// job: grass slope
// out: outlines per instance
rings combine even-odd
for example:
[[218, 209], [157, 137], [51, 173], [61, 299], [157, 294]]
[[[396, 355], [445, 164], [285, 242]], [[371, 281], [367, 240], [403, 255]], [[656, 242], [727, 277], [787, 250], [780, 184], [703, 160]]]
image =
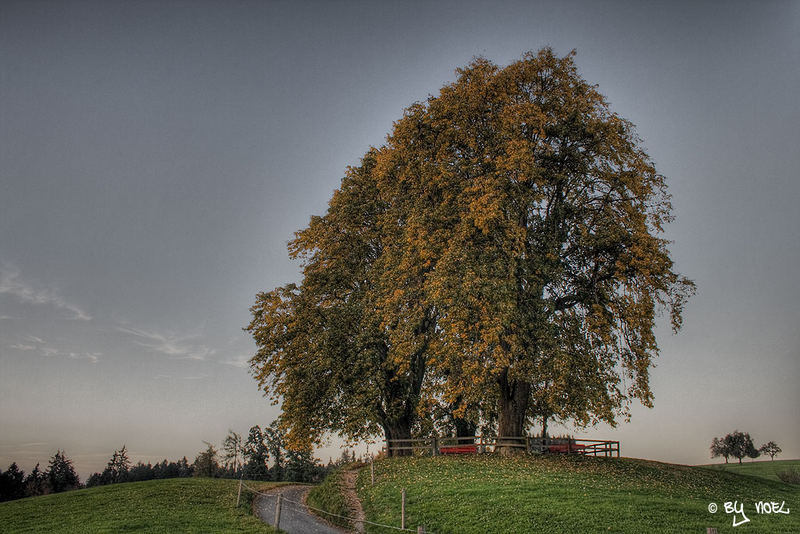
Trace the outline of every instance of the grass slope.
[[[376, 484], [371, 487], [368, 470], [361, 470], [358, 489], [368, 520], [396, 526], [400, 525], [400, 492], [405, 487], [407, 494], [407, 527], [425, 526], [428, 532], [439, 534], [456, 533], [571, 533], [618, 532], [631, 534], [705, 532], [706, 527], [717, 527], [720, 533], [745, 532], [800, 533], [800, 488], [777, 482], [700, 468], [624, 458], [618, 459], [564, 456], [505, 458], [486, 455], [469, 457], [399, 458], [375, 462]], [[751, 522], [736, 528], [732, 527], [733, 515], [724, 513], [724, 501], [746, 502], [745, 513]], [[755, 514], [755, 501], [785, 501], [791, 514], [759, 515]], [[720, 510], [713, 514], [707, 508], [713, 501]], [[368, 532], [390, 532], [386, 529], [368, 528]]]
[[[120, 533], [129, 532], [152, 533], [271, 533], [276, 532], [252, 515], [245, 498], [240, 508], [236, 507], [238, 481], [231, 480], [196, 478], [188, 479], [184, 478], [112, 485], [0, 503], [0, 532], [19, 533]], [[250, 483], [265, 490], [270, 484]]]
[[720, 464], [711, 464], [700, 466], [699, 467], [764, 478], [771, 480], [778, 481], [777, 472], [793, 469], [800, 471], [800, 460], [767, 460], [764, 461], [736, 463]]
[[329, 474], [322, 483], [312, 488], [309, 493], [306, 501], [308, 505], [328, 512], [335, 515], [322, 514], [321, 516], [326, 520], [335, 524], [346, 528], [350, 528], [350, 521], [335, 516], [350, 517], [350, 511], [342, 491], [342, 469], [337, 469]]

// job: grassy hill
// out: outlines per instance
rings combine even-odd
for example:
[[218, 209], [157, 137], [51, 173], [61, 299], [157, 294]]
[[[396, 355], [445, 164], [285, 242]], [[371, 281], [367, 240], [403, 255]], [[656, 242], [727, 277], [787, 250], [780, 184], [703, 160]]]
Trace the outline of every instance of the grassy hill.
[[[237, 509], [236, 502], [238, 481], [230, 480], [195, 478], [189, 479], [184, 478], [112, 485], [0, 503], [0, 533], [109, 533], [130, 532], [153, 533], [274, 533], [273, 529], [260, 521], [249, 512], [249, 501], [243, 498], [243, 504]], [[268, 488], [270, 484], [256, 483], [258, 488]]]
[[779, 479], [776, 475], [777, 472], [792, 469], [800, 471], [800, 460], [768, 460], [764, 461], [747, 461], [740, 464], [738, 462], [725, 464], [711, 464], [700, 466], [699, 467], [740, 474], [765, 478], [771, 480], [778, 481]]
[[[615, 459], [567, 456], [505, 458], [488, 456], [385, 459], [375, 463], [376, 485], [371, 487], [369, 469], [361, 470], [358, 489], [368, 520], [396, 526], [400, 525], [400, 496], [402, 487], [407, 491], [407, 527], [425, 526], [428, 531], [438, 534], [499, 533], [569, 533], [618, 532], [631, 534], [705, 532], [706, 527], [717, 527], [720, 533], [732, 532], [800, 533], [800, 487], [729, 472], [625, 458]], [[724, 502], [735, 500], [746, 503], [744, 511], [750, 522], [737, 528], [732, 527], [733, 515], [724, 513]], [[785, 501], [789, 514], [757, 515], [755, 501]], [[717, 513], [708, 512], [712, 502], [718, 505]], [[368, 528], [367, 532], [390, 532], [385, 529]]]

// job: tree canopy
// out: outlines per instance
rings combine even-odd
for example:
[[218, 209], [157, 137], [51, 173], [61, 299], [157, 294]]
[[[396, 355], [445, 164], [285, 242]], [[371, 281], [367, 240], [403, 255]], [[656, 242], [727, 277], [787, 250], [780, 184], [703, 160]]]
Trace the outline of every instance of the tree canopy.
[[290, 255], [303, 261], [303, 281], [257, 295], [249, 328], [259, 348], [250, 365], [258, 382], [282, 407], [282, 420], [292, 440], [308, 445], [330, 430], [355, 439], [382, 430], [388, 439], [409, 437], [414, 429], [435, 427], [431, 407], [446, 407], [453, 418], [487, 426], [503, 436], [522, 436], [534, 418], [571, 420], [583, 426], [601, 421], [613, 424], [634, 399], [652, 406], [649, 372], [658, 349], [653, 330], [659, 309], [668, 311], [674, 331], [680, 329], [683, 306], [695, 285], [674, 271], [663, 229], [672, 216], [666, 183], [644, 151], [631, 123], [612, 112], [601, 93], [578, 75], [573, 53], [561, 58], [545, 48], [502, 68], [480, 57], [456, 73], [458, 78], [435, 95], [408, 108], [381, 147], [369, 150], [358, 167], [349, 168], [324, 217], [314, 217], [290, 244]]

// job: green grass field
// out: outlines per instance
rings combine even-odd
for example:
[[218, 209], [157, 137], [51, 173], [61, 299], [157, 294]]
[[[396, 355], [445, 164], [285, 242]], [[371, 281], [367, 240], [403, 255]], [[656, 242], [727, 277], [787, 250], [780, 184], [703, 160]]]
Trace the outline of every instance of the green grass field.
[[[756, 532], [765, 533], [800, 533], [800, 488], [782, 483], [728, 472], [625, 458], [615, 459], [569, 456], [504, 458], [486, 455], [469, 457], [399, 458], [375, 462], [376, 484], [371, 487], [368, 468], [359, 475], [358, 489], [368, 520], [399, 527], [401, 488], [407, 491], [407, 528], [422, 525], [435, 534], [502, 533], [668, 533], [705, 532], [707, 527], [717, 527], [720, 533]], [[733, 528], [733, 514], [725, 514], [723, 503], [735, 500], [745, 503], [744, 513], [751, 521], [737, 528]], [[757, 515], [754, 504], [760, 500], [784, 502], [789, 514]], [[710, 502], [719, 506], [716, 513], [709, 513]], [[368, 532], [390, 532], [386, 529], [368, 528]]]
[[[249, 501], [243, 498], [241, 507], [236, 507], [238, 481], [232, 480], [195, 478], [189, 479], [184, 478], [112, 485], [0, 503], [0, 533], [117, 533], [130, 532], [155, 533], [275, 533], [274, 529], [264, 524], [250, 513]], [[266, 489], [272, 485], [264, 483], [250, 483], [259, 489]]]
[[733, 463], [711, 464], [699, 466], [705, 468], [751, 476], [765, 478], [771, 480], [778, 481], [779, 479], [776, 475], [777, 472], [792, 469], [800, 471], [800, 460], [768, 460], [764, 461], [746, 461], [741, 464], [736, 461]]

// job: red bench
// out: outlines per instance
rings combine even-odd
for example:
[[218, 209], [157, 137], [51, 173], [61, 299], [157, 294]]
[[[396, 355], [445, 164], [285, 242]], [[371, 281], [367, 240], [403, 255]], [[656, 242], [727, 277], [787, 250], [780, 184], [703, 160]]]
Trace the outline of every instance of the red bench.
[[440, 447], [438, 451], [442, 454], [477, 454], [477, 446], [473, 445], [458, 445], [460, 446]]
[[570, 444], [563, 443], [565, 444], [553, 444], [548, 446], [547, 449], [548, 452], [561, 453], [580, 452], [587, 447], [584, 445], [574, 443]]

